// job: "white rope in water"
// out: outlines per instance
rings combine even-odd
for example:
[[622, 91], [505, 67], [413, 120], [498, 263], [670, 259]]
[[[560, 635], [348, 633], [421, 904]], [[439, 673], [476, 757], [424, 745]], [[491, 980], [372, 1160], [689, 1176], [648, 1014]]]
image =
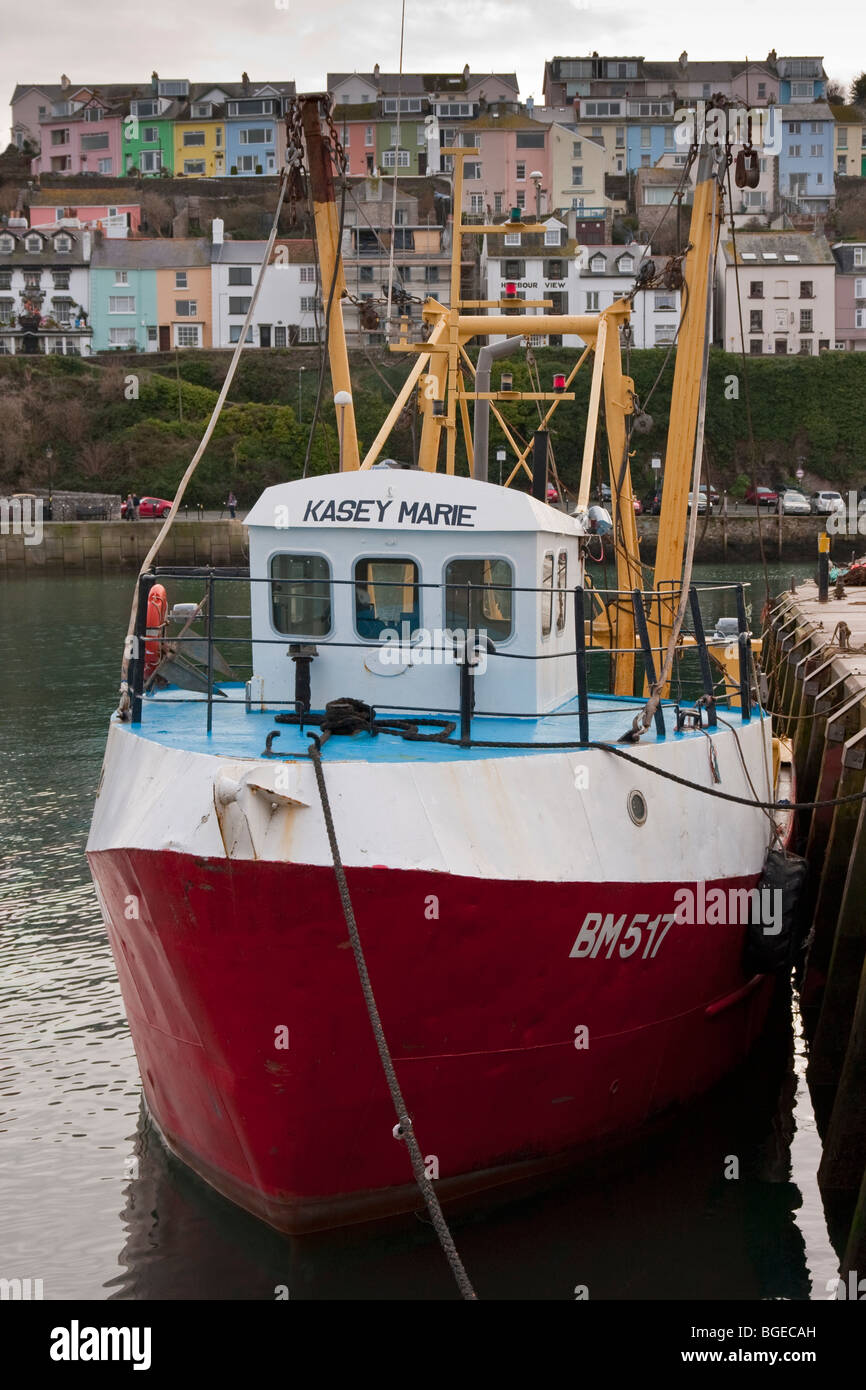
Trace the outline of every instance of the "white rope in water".
[[272, 225], [246, 316], [221, 389], [205, 431], [194, 455], [180, 481], [170, 509], [156, 538], [149, 549], [138, 574], [134, 590], [130, 618], [125, 641], [121, 677], [121, 697], [117, 713], [123, 719], [128, 717], [131, 706], [128, 678], [129, 663], [132, 653], [141, 578], [151, 567], [173, 523], [187, 487], [211, 439], [233, 381], [241, 353], [246, 345], [246, 339], [276, 237], [279, 219], [288, 185], [289, 170], [287, 165], [282, 172], [278, 198]]

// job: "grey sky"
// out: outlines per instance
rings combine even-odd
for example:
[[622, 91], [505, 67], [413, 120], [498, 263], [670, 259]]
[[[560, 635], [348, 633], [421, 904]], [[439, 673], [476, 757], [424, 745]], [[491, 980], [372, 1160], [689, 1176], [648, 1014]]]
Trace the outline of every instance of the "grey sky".
[[[252, 78], [296, 78], [300, 91], [323, 87], [326, 70], [398, 69], [400, 0], [187, 0], [86, 0], [39, 0], [36, 7], [0, 0], [0, 93], [7, 104], [16, 81], [58, 81], [62, 71], [74, 81], [146, 81], [155, 68], [165, 78], [238, 80], [245, 69]], [[597, 52], [671, 60], [685, 48], [693, 59], [764, 57], [773, 46], [781, 55], [824, 56], [828, 74], [846, 83], [866, 66], [866, 21], [861, 0], [835, 0], [823, 17], [813, 0], [790, 0], [783, 6], [733, 0], [726, 4], [657, 0], [641, 7], [604, 0], [557, 0], [556, 5], [517, 0], [407, 0], [404, 65], [407, 70], [460, 70], [466, 61], [474, 71], [517, 70], [523, 96], [540, 97], [544, 57]]]

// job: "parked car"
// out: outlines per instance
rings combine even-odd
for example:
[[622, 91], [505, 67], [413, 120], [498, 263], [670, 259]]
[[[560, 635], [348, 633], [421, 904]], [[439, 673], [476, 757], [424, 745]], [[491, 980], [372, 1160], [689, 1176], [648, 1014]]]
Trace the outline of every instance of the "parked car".
[[836, 510], [844, 510], [845, 504], [841, 494], [834, 490], [818, 490], [811, 494], [810, 502], [812, 514], [829, 515]]
[[645, 513], [653, 515], [659, 515], [661, 511], [662, 491], [659, 489], [646, 497], [643, 502], [643, 509]]
[[780, 498], [776, 490], [763, 486], [754, 487], [750, 486], [745, 495], [745, 502], [756, 506], [777, 507]]
[[785, 489], [782, 494], [782, 510], [787, 515], [798, 515], [809, 514], [811, 510], [809, 501], [803, 493], [796, 489]]
[[712, 514], [715, 507], [717, 507], [720, 501], [720, 496], [716, 488], [710, 485], [709, 490], [707, 484], [703, 483], [699, 485], [699, 490], [708, 500], [710, 514]]
[[[140, 519], [160, 519], [167, 515], [172, 505], [169, 500], [146, 496], [141, 498], [138, 507], [138, 515]], [[127, 504], [124, 500], [121, 505], [121, 518], [126, 519]]]
[[688, 495], [687, 509], [690, 513], [694, 504], [696, 508], [698, 514], [706, 513], [708, 504], [706, 492], [698, 491], [696, 505], [694, 502], [695, 495], [691, 490]]
[[600, 496], [602, 504], [608, 506], [612, 499], [610, 486], [606, 483], [601, 483], [600, 488]]

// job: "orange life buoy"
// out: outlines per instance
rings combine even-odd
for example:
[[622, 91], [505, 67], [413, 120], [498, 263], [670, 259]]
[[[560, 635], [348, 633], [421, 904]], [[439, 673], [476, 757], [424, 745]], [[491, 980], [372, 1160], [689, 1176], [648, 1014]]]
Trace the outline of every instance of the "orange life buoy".
[[168, 600], [165, 588], [160, 584], [154, 584], [150, 591], [148, 599], [144, 670], [145, 683], [158, 666], [162, 653], [162, 630], [166, 621], [168, 609]]

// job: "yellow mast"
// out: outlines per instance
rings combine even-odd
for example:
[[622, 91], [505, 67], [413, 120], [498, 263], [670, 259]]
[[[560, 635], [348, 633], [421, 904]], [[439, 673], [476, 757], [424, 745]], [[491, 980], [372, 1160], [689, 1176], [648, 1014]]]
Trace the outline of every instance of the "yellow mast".
[[[342, 299], [347, 293], [341, 253], [339, 219], [335, 198], [334, 175], [330, 148], [323, 135], [320, 118], [322, 97], [308, 96], [300, 99], [302, 121], [306, 146], [311, 194], [313, 202], [322, 294], [326, 313], [332, 282], [334, 286], [328, 323], [329, 358], [334, 392], [345, 391], [351, 395], [351, 380], [342, 310]], [[354, 409], [354, 403], [343, 407], [341, 458], [343, 471], [358, 470], [360, 461]]]

